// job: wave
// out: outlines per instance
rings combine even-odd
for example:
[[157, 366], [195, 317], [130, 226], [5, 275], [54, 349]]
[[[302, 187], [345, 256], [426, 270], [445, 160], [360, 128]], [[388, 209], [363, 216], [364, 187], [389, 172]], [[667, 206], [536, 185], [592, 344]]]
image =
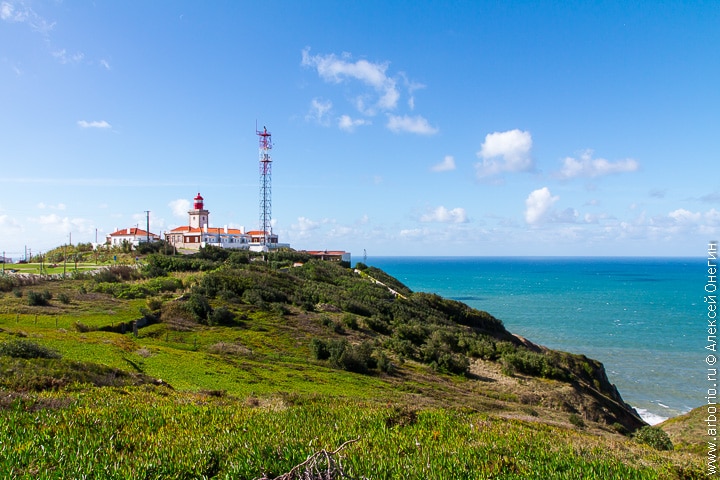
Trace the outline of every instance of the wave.
[[656, 425], [665, 421], [669, 419], [669, 417], [662, 416], [641, 408], [635, 408], [635, 409], [644, 421], [651, 425]]

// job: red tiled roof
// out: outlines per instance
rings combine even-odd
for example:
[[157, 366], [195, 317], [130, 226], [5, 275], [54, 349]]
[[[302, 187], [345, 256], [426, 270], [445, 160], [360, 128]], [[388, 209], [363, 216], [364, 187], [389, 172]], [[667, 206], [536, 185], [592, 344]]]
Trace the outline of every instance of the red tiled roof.
[[171, 230], [171, 232], [191, 232], [193, 231], [200, 232], [200, 228], [192, 228], [189, 226], [180, 226]]
[[307, 253], [311, 255], [343, 255], [347, 253], [348, 252], [342, 251], [338, 251], [325, 250], [321, 251], [305, 251], [305, 253]]
[[228, 228], [226, 233], [224, 227], [208, 227], [206, 233], [204, 228], [197, 228], [191, 227], [186, 225], [177, 227], [171, 230], [170, 233], [194, 233], [201, 234], [199, 233], [220, 234], [230, 234], [239, 235], [243, 232], [239, 229], [232, 228]]
[[226, 233], [224, 228], [222, 227], [208, 227], [207, 232], [207, 233], [218, 234], [242, 234], [242, 231], [240, 229], [228, 228]]
[[[128, 233], [128, 228], [124, 228], [110, 234], [108, 236], [147, 236], [148, 232], [144, 230], [137, 228], [129, 228], [130, 233]], [[150, 236], [157, 237], [159, 238], [159, 235], [153, 234], [154, 233], [149, 233]]]

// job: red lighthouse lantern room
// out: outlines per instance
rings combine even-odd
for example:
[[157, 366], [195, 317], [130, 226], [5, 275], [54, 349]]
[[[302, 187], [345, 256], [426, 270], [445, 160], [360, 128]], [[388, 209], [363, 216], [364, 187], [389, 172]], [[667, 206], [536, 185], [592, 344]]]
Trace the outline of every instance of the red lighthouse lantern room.
[[194, 200], [193, 209], [196, 210], [202, 210], [204, 209], [203, 204], [203, 197], [202, 197], [199, 192], [195, 198], [194, 196]]

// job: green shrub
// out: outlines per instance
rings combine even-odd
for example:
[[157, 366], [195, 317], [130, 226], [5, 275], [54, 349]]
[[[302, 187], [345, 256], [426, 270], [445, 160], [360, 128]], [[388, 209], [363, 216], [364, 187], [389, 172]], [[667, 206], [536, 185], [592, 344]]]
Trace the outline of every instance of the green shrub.
[[151, 297], [146, 300], [146, 305], [148, 309], [152, 312], [157, 312], [161, 310], [163, 302], [161, 298], [155, 297]]
[[27, 295], [28, 303], [29, 306], [44, 306], [48, 305], [49, 301], [52, 297], [49, 291], [45, 290], [44, 292], [29, 291]]
[[671, 440], [667, 433], [659, 427], [651, 426], [644, 426], [637, 430], [632, 436], [639, 442], [650, 446], [658, 450], [664, 451], [667, 450], [673, 450], [673, 445]]
[[212, 309], [206, 297], [196, 293], [192, 293], [186, 301], [185, 305], [188, 311], [193, 314], [196, 320], [201, 323], [207, 323], [210, 318], [210, 314], [212, 313]]
[[70, 302], [70, 298], [68, 294], [64, 292], [63, 292], [58, 295], [58, 299], [61, 303], [65, 304], [69, 304]]
[[[378, 367], [378, 361], [374, 355], [374, 346], [373, 342], [364, 342], [356, 346], [351, 344], [346, 339], [325, 341], [314, 337], [309, 344], [314, 358], [318, 360], [329, 360], [333, 367], [357, 373], [366, 373], [370, 370]], [[389, 360], [385, 365], [389, 369]]]
[[76, 331], [82, 333], [87, 333], [92, 331], [95, 330], [95, 329], [87, 325], [80, 322], [75, 322], [73, 325]]
[[226, 307], [224, 306], [220, 306], [212, 311], [210, 315], [210, 323], [213, 325], [232, 325], [235, 320], [235, 314]]
[[569, 422], [573, 425], [578, 428], [585, 428], [585, 423], [582, 417], [574, 413], [569, 416]]
[[393, 374], [395, 370], [395, 367], [388, 356], [382, 351], [376, 351], [375, 356], [377, 363], [377, 368], [384, 373]]
[[466, 375], [469, 371], [469, 361], [465, 355], [448, 353], [443, 353], [438, 356], [438, 358], [429, 364], [436, 370], [442, 373], [461, 375]]
[[318, 360], [327, 360], [330, 356], [330, 352], [326, 341], [314, 337], [311, 341], [310, 346], [313, 357]]
[[385, 342], [385, 347], [394, 352], [401, 357], [413, 359], [418, 359], [418, 352], [417, 348], [413, 343], [406, 339], [399, 339], [395, 337], [392, 337]]
[[50, 359], [55, 358], [60, 358], [59, 353], [49, 348], [27, 340], [14, 340], [16, 341], [7, 342], [0, 344], [0, 355], [16, 358], [30, 359], [35, 358], [46, 358]]
[[344, 325], [352, 330], [357, 330], [359, 327], [357, 319], [355, 315], [349, 313], [345, 313], [342, 318], [342, 322]]
[[390, 326], [387, 321], [379, 316], [373, 316], [364, 319], [367, 326], [372, 330], [378, 333], [385, 334], [390, 334], [392, 331]]
[[503, 353], [500, 359], [502, 366], [502, 371], [507, 375], [512, 375], [516, 373], [520, 373], [532, 376], [562, 380], [566, 379], [567, 375], [563, 370], [556, 366], [543, 354], [524, 349], [518, 349], [512, 352], [507, 352]]
[[182, 282], [179, 278], [165, 277], [157, 277], [151, 279], [147, 281], [147, 287], [154, 293], [170, 292], [174, 292], [183, 288]]
[[14, 289], [14, 282], [12, 278], [7, 275], [4, 275], [0, 274], [0, 291], [8, 292]]

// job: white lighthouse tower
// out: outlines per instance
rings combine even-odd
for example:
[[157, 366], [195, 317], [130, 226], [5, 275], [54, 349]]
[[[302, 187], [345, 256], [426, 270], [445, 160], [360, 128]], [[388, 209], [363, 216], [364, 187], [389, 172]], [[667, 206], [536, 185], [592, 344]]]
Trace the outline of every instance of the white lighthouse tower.
[[189, 226], [192, 228], [196, 228], [203, 229], [209, 226], [209, 211], [204, 209], [203, 197], [198, 193], [196, 197], [194, 197], [193, 208], [192, 210], [188, 211], [189, 217]]

